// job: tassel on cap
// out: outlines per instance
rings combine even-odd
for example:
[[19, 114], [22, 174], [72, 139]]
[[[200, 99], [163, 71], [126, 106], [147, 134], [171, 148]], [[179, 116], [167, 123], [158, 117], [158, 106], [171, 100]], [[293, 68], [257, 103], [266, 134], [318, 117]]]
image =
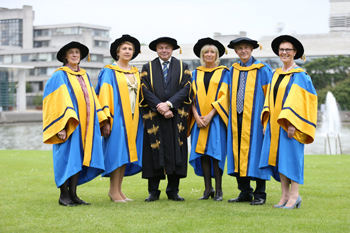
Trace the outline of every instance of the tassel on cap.
[[182, 54], [182, 50], [180, 46], [179, 45], [180, 50], [179, 53]]
[[261, 44], [258, 44], [260, 48], [261, 51], [262, 49], [262, 48]]
[[305, 62], [306, 61], [306, 57], [304, 53], [303, 56], [300, 58]]
[[226, 48], [225, 46], [225, 53], [227, 56], [228, 52]]
[[90, 54], [88, 54], [87, 62], [90, 62], [91, 60]]

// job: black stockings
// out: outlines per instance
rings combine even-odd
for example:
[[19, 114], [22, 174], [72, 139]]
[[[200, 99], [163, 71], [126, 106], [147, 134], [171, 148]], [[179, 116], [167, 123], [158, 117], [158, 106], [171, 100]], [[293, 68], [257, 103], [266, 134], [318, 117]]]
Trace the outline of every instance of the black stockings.
[[[202, 167], [206, 193], [209, 192], [211, 192], [212, 188], [211, 175], [211, 157], [207, 155], [203, 155], [202, 157], [201, 155], [201, 163]], [[222, 171], [219, 167], [218, 160], [214, 159], [212, 159], [213, 161], [213, 167], [215, 179], [215, 186], [216, 191], [222, 191], [222, 185], [221, 187], [222, 181]]]
[[[80, 171], [78, 173], [72, 176], [63, 184], [60, 187], [61, 194], [60, 195], [60, 199], [65, 202], [68, 203], [71, 201], [75, 202], [77, 203], [81, 201], [77, 196], [76, 192], [77, 188], [77, 185], [79, 178]], [[68, 180], [69, 182], [69, 188], [68, 185]]]

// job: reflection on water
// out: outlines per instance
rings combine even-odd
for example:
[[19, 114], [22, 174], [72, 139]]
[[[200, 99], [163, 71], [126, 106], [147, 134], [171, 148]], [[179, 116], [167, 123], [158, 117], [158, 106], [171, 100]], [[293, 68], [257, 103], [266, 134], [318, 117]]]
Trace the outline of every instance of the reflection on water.
[[[0, 149], [11, 149], [34, 150], [51, 150], [53, 145], [47, 145], [42, 143], [43, 139], [42, 132], [42, 125], [37, 123], [33, 123], [35, 124], [19, 125], [0, 126]], [[305, 154], [324, 154], [325, 146], [325, 135], [322, 135], [321, 128], [322, 127], [318, 126], [316, 131], [316, 135], [314, 143], [305, 146]], [[350, 154], [350, 125], [342, 125], [341, 130], [340, 137], [343, 154]], [[335, 139], [331, 137], [331, 143], [332, 153], [335, 154]], [[338, 148], [338, 154], [339, 152], [339, 146]], [[327, 154], [329, 151], [327, 148]]]
[[[321, 124], [317, 125], [315, 140], [312, 144], [306, 145], [305, 146], [305, 154], [325, 154], [325, 143], [327, 142], [327, 151], [326, 153], [329, 154], [329, 150], [328, 143], [326, 140], [325, 142], [326, 135], [322, 130]], [[340, 132], [339, 134], [341, 143], [342, 151], [343, 154], [350, 154], [350, 125], [348, 124], [342, 124], [341, 127]], [[336, 150], [335, 139], [334, 137], [330, 137], [330, 142], [331, 150], [332, 154], [335, 154]], [[337, 147], [338, 154], [340, 154], [339, 145]]]
[[42, 124], [34, 123], [33, 124], [19, 125], [0, 126], [0, 149], [10, 149], [33, 150], [51, 150], [53, 145], [48, 145], [43, 143]]

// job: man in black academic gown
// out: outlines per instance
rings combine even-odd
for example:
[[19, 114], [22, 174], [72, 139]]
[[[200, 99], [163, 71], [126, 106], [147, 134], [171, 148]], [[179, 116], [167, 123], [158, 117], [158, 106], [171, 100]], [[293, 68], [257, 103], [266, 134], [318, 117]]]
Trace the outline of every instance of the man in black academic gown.
[[179, 48], [175, 39], [167, 37], [161, 37], [151, 42], [149, 46], [150, 49], [157, 52], [158, 57], [152, 61], [143, 65], [141, 76], [142, 90], [140, 109], [145, 125], [143, 150], [142, 173], [142, 177], [148, 180], [148, 185], [149, 197], [144, 200], [148, 202], [158, 200], [161, 191], [158, 188], [161, 179], [165, 179], [166, 174], [168, 181], [166, 192], [169, 199], [176, 201], [184, 201], [184, 198], [178, 195], [180, 178], [185, 178], [187, 174], [188, 153], [187, 148], [187, 119], [189, 108], [191, 104], [190, 96], [191, 86], [191, 74], [187, 64], [171, 56], [173, 51]]

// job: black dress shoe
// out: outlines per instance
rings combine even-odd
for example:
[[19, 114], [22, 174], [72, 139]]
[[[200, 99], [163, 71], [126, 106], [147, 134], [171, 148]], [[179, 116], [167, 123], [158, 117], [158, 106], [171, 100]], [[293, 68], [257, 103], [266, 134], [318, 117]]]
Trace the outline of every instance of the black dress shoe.
[[175, 195], [168, 195], [168, 199], [175, 201], [184, 201], [186, 200], [179, 195], [177, 194], [173, 194]]
[[209, 197], [215, 198], [214, 197], [214, 192], [215, 194], [214, 188], [211, 188], [211, 191], [207, 193], [205, 192], [207, 191], [204, 191], [203, 195], [200, 199], [199, 197], [199, 200], [205, 200], [209, 199]]
[[214, 198], [214, 201], [222, 201], [223, 199], [223, 192], [221, 191], [216, 191], [216, 194]]
[[80, 202], [74, 202], [75, 204], [80, 205], [91, 205], [91, 203], [88, 203], [83, 200], [80, 200]]
[[77, 204], [76, 204], [72, 201], [71, 201], [67, 203], [66, 203], [59, 198], [59, 202], [58, 200], [59, 204], [60, 205], [73, 207], [71, 206], [77, 206]]
[[257, 199], [253, 199], [255, 200], [251, 201], [250, 205], [261, 205], [265, 204], [266, 200], [266, 199], [259, 198]]
[[153, 194], [150, 194], [145, 200], [146, 202], [150, 202], [154, 201], [159, 200], [159, 197]]
[[252, 197], [239, 197], [241, 196], [238, 197], [233, 199], [229, 199], [228, 202], [250, 202], [252, 201]]

